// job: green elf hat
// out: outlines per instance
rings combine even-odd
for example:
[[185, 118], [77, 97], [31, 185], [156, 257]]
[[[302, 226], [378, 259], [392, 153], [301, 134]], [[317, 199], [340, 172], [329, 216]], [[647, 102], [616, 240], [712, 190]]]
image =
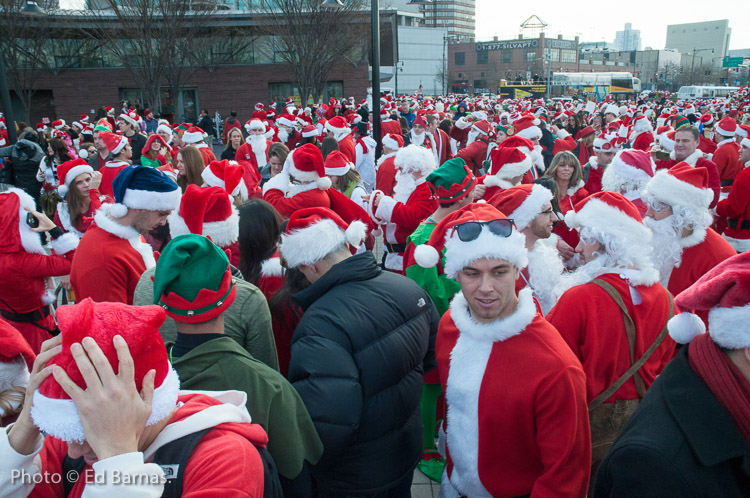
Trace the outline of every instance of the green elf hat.
[[94, 132], [98, 132], [103, 131], [113, 132], [111, 124], [108, 122], [106, 118], [101, 118], [96, 124], [93, 130]]
[[674, 129], [675, 130], [679, 129], [681, 126], [685, 125], [689, 125], [691, 124], [688, 118], [684, 116], [676, 116], [672, 121], [672, 125]]
[[510, 125], [505, 125], [498, 123], [496, 126], [496, 130], [504, 133], [508, 136], [512, 135], [512, 126]]
[[207, 237], [195, 234], [186, 234], [173, 238], [165, 248], [158, 260], [153, 279], [154, 283], [154, 304], [160, 305], [170, 317], [179, 322], [188, 323], [199, 323], [208, 321], [226, 311], [235, 298], [236, 291], [227, 255]]
[[477, 180], [470, 169], [462, 158], [454, 158], [447, 161], [442, 165], [427, 176], [426, 181], [432, 193], [440, 203], [448, 203], [455, 202], [465, 197], [477, 184]]

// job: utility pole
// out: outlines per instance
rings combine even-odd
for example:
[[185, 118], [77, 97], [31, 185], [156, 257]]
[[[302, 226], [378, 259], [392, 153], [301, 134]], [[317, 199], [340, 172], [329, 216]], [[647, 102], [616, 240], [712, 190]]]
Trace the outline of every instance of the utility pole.
[[[550, 97], [551, 83], [550, 79], [551, 75], [551, 52], [549, 47], [544, 47], [546, 48], [545, 53], [546, 51], [545, 60], [547, 64], [546, 91], [546, 98], [549, 99]], [[546, 45], [546, 38], [545, 43]]]

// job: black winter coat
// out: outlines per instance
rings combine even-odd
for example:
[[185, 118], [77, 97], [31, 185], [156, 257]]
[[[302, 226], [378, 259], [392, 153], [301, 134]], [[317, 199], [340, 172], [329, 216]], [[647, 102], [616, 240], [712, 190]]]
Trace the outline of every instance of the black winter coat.
[[[6, 163], [3, 169], [5, 176], [3, 179], [4, 183], [9, 183], [24, 191], [32, 197], [39, 208], [39, 200], [42, 183], [37, 180], [36, 177], [40, 162], [45, 156], [43, 151], [39, 145], [29, 140], [24, 139], [20, 139], [16, 144], [0, 148], [0, 157], [6, 159]], [[8, 164], [7, 159], [10, 159], [10, 165]]]
[[723, 498], [750, 498], [750, 446], [743, 437], [734, 421], [708, 388], [696, 375], [688, 363], [687, 354], [689, 346], [683, 348], [652, 385], [641, 404], [598, 469], [594, 498]]
[[379, 492], [391, 488], [400, 480], [413, 472], [422, 452], [422, 429], [419, 408], [424, 373], [436, 367], [434, 351], [435, 339], [440, 317], [428, 294], [409, 278], [381, 270], [371, 252], [366, 252], [337, 263], [320, 279], [293, 297], [305, 311], [292, 337], [289, 379], [302, 397], [324, 445], [324, 455], [312, 471], [321, 492], [354, 495]]

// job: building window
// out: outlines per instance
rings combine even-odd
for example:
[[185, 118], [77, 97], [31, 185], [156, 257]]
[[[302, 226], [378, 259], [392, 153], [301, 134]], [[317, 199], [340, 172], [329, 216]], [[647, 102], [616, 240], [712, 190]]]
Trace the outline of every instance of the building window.
[[561, 50], [561, 62], [566, 63], [575, 63], [576, 61], [576, 51], [574, 50]]
[[534, 62], [536, 59], [536, 50], [530, 50], [526, 52], [526, 61], [529, 62]]
[[465, 52], [455, 52], [454, 56], [455, 58], [454, 62], [457, 66], [461, 65], [465, 65]]
[[506, 49], [501, 51], [501, 57], [502, 63], [512, 63], [513, 59], [513, 51], [510, 49]]
[[488, 64], [488, 54], [489, 52], [487, 50], [477, 51], [477, 64]]
[[560, 58], [560, 50], [555, 49], [551, 49], [549, 53], [550, 57], [550, 61], [555, 62], [559, 62]]

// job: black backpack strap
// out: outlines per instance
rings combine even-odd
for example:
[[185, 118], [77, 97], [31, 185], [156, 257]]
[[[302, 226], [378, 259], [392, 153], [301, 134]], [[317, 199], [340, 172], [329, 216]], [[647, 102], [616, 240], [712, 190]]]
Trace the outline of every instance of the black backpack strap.
[[154, 463], [158, 464], [164, 472], [167, 479], [162, 496], [164, 498], [171, 497], [178, 498], [182, 496], [184, 473], [187, 462], [193, 451], [203, 437], [214, 428], [212, 427], [204, 430], [189, 434], [166, 444], [158, 449], [154, 457]]
[[264, 498], [284, 498], [284, 494], [275, 463], [271, 455], [266, 448], [255, 446], [260, 456], [263, 465], [264, 479], [264, 490], [263, 494]]
[[[69, 496], [74, 486], [86, 466], [83, 456], [76, 459], [70, 457], [66, 454], [62, 463], [62, 474], [64, 490], [64, 497]], [[74, 479], [70, 478], [74, 477]]]

